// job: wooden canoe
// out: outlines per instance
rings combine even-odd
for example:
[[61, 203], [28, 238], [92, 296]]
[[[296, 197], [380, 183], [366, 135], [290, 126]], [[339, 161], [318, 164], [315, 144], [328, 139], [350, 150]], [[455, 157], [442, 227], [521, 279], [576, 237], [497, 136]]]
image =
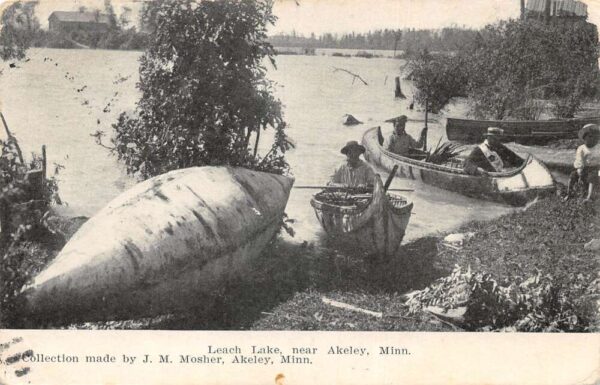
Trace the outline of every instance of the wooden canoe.
[[323, 191], [314, 195], [311, 202], [318, 219], [325, 231], [334, 243], [350, 250], [359, 250], [368, 255], [376, 254], [381, 257], [389, 257], [396, 254], [403, 238], [411, 215], [413, 204], [400, 196], [385, 192], [380, 178], [377, 176], [371, 197], [366, 199], [364, 203], [345, 206], [329, 203], [326, 198], [327, 190]]
[[448, 118], [446, 125], [446, 132], [449, 140], [467, 143], [480, 143], [483, 139], [483, 135], [487, 130], [488, 127], [497, 127], [502, 128], [505, 132], [503, 141], [512, 141], [524, 144], [541, 144], [546, 143], [551, 140], [562, 139], [573, 139], [577, 138], [578, 131], [585, 125], [591, 123], [600, 124], [600, 117], [589, 117], [561, 120], [516, 121], [506, 120], [479, 120]]
[[545, 195], [555, 191], [555, 185], [553, 177], [543, 163], [529, 154], [520, 167], [506, 172], [494, 173], [483, 176], [473, 176], [464, 172], [460, 163], [454, 166], [435, 164], [398, 155], [384, 149], [380, 140], [382, 138], [380, 128], [375, 127], [368, 130], [363, 136], [362, 143], [366, 148], [365, 157], [369, 162], [380, 166], [387, 170], [391, 170], [395, 164], [399, 166], [396, 175], [401, 177], [418, 180], [437, 187], [475, 198], [495, 201], [518, 206], [524, 205], [539, 196]]
[[144, 181], [117, 197], [82, 226], [53, 261], [43, 270], [23, 292], [28, 313], [42, 320], [54, 319], [63, 322], [130, 318], [135, 315], [146, 316], [202, 306], [207, 294], [218, 289], [225, 280], [250, 265], [251, 258], [260, 253], [279, 228], [293, 182], [292, 178], [239, 168], [223, 167], [198, 167], [173, 171]]

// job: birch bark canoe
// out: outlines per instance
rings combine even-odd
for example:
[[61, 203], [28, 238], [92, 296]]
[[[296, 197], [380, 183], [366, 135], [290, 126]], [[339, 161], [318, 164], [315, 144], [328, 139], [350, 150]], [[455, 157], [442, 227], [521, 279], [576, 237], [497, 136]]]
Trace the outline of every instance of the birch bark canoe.
[[82, 226], [53, 261], [42, 271], [24, 291], [28, 312], [35, 317], [65, 321], [83, 321], [130, 318], [134, 315], [149, 315], [164, 314], [184, 308], [201, 307], [208, 293], [215, 290], [237, 272], [241, 272], [250, 265], [251, 259], [260, 253], [278, 230], [293, 182], [292, 178], [239, 168], [221, 167], [197, 167], [173, 171], [144, 181], [117, 197]]
[[386, 150], [382, 145], [380, 127], [375, 127], [366, 131], [361, 142], [366, 149], [365, 157], [370, 163], [378, 165], [389, 171], [396, 165], [400, 166], [396, 174], [399, 177], [408, 178], [474, 198], [494, 201], [516, 206], [522, 206], [538, 197], [553, 193], [556, 189], [554, 180], [546, 166], [534, 157], [530, 155], [523, 159], [521, 167], [511, 170], [479, 176], [469, 175], [459, 166], [440, 165], [399, 155]]
[[523, 144], [542, 144], [552, 140], [561, 139], [576, 139], [579, 130], [585, 125], [591, 123], [600, 124], [600, 117], [587, 117], [585, 118], [579, 118], [556, 120], [544, 120], [526, 121], [504, 120], [478, 120], [468, 119], [448, 118], [446, 124], [446, 132], [448, 140], [466, 143], [480, 143], [484, 139], [483, 135], [487, 130], [488, 127], [496, 127], [504, 129], [503, 141], [511, 142], [512, 141]]
[[377, 176], [372, 196], [366, 205], [342, 206], [328, 203], [320, 193], [314, 195], [311, 202], [319, 221], [333, 243], [354, 250], [359, 250], [369, 255], [377, 255], [381, 257], [390, 257], [395, 255], [399, 248], [411, 215], [413, 204], [402, 197], [394, 194], [386, 194], [381, 179]]

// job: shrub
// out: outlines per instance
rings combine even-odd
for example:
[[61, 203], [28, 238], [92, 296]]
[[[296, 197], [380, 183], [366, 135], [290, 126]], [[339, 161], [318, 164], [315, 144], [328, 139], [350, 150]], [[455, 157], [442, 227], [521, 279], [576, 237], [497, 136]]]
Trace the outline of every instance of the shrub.
[[[140, 81], [138, 86], [142, 94], [134, 118], [123, 113], [115, 125], [114, 151], [126, 165], [128, 172], [146, 178], [175, 169], [207, 165], [232, 165], [279, 173], [286, 173], [288, 166], [283, 155], [288, 146], [280, 102], [272, 96], [272, 83], [265, 78], [266, 70], [262, 64], [265, 57], [274, 65], [274, 50], [266, 40], [266, 27], [276, 19], [271, 12], [272, 2], [250, 0], [199, 2], [186, 0], [179, 2], [165, 2], [157, 1], [147, 5], [148, 14], [155, 15], [151, 23], [155, 28], [150, 38], [150, 45], [140, 60]], [[274, 129], [275, 137], [271, 150], [263, 158], [257, 153], [261, 132], [269, 128]]]
[[584, 21], [544, 23], [536, 20], [509, 20], [486, 26], [468, 44], [458, 47], [456, 54], [434, 57], [425, 53], [412, 56], [409, 63], [415, 82], [417, 101], [424, 106], [426, 99], [432, 104], [431, 111], [442, 109], [452, 98], [463, 94], [469, 97], [471, 108], [470, 114], [477, 118], [494, 119], [538, 119], [547, 106], [540, 99], [549, 99], [553, 101], [551, 110], [557, 118], [572, 118], [579, 109], [584, 100], [597, 95], [599, 74], [598, 66], [599, 54], [597, 29], [594, 25]]
[[469, 267], [466, 272], [457, 266], [449, 276], [439, 279], [427, 288], [414, 294], [408, 302], [411, 312], [416, 313], [429, 306], [436, 306], [446, 310], [461, 307], [467, 308], [460, 325], [468, 330], [501, 330], [536, 332], [563, 331], [580, 332], [593, 330], [596, 315], [595, 300], [600, 293], [600, 279], [580, 274], [569, 278], [569, 285], [561, 285], [553, 276], [537, 274], [529, 277], [515, 276], [499, 281], [486, 272], [472, 272]]
[[426, 106], [429, 112], [437, 113], [447, 105], [453, 97], [461, 96], [465, 93], [466, 85], [466, 74], [464, 71], [464, 64], [461, 57], [449, 55], [433, 55], [426, 51], [422, 51], [408, 62], [409, 73], [415, 87], [414, 98], [420, 105]]

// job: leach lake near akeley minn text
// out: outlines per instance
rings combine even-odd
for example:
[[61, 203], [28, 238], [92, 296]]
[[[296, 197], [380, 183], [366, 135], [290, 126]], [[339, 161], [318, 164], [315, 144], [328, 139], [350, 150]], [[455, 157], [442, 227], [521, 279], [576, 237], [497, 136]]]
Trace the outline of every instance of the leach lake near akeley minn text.
[[[217, 347], [209, 345], [204, 352], [195, 355], [191, 354], [180, 354], [175, 356], [170, 354], [115, 355], [111, 354], [78, 356], [66, 354], [52, 354], [36, 353], [28, 354], [23, 358], [23, 362], [68, 363], [86, 363], [107, 364], [111, 363], [136, 364], [151, 364], [155, 363], [162, 364], [201, 364], [205, 365], [246, 364], [270, 365], [277, 364], [312, 364], [314, 359], [321, 354], [343, 356], [365, 357], [372, 354], [367, 347], [348, 345], [333, 345], [326, 348], [307, 347], [283, 349], [273, 346], [258, 346], [252, 345], [243, 349], [239, 346], [223, 347]], [[379, 346], [373, 354], [379, 355], [392, 356], [410, 355], [409, 350], [403, 347], [395, 346]]]

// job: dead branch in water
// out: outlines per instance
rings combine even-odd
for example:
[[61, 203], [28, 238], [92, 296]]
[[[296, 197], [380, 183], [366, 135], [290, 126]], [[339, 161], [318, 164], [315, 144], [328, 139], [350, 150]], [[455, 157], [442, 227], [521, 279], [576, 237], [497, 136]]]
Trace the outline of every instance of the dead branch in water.
[[341, 71], [345, 72], [353, 76], [352, 84], [354, 84], [354, 82], [357, 78], [358, 79], [364, 83], [364, 85], [368, 85], [368, 84], [361, 76], [343, 68], [333, 67], [334, 68], [334, 72]]
[[102, 137], [106, 135], [105, 134], [103, 131], [99, 130], [97, 130], [94, 134], [90, 134], [90, 136], [95, 138], [95, 140], [96, 144], [100, 145], [100, 146], [112, 151], [116, 150], [115, 149], [115, 147], [111, 147], [106, 145], [102, 142]]

